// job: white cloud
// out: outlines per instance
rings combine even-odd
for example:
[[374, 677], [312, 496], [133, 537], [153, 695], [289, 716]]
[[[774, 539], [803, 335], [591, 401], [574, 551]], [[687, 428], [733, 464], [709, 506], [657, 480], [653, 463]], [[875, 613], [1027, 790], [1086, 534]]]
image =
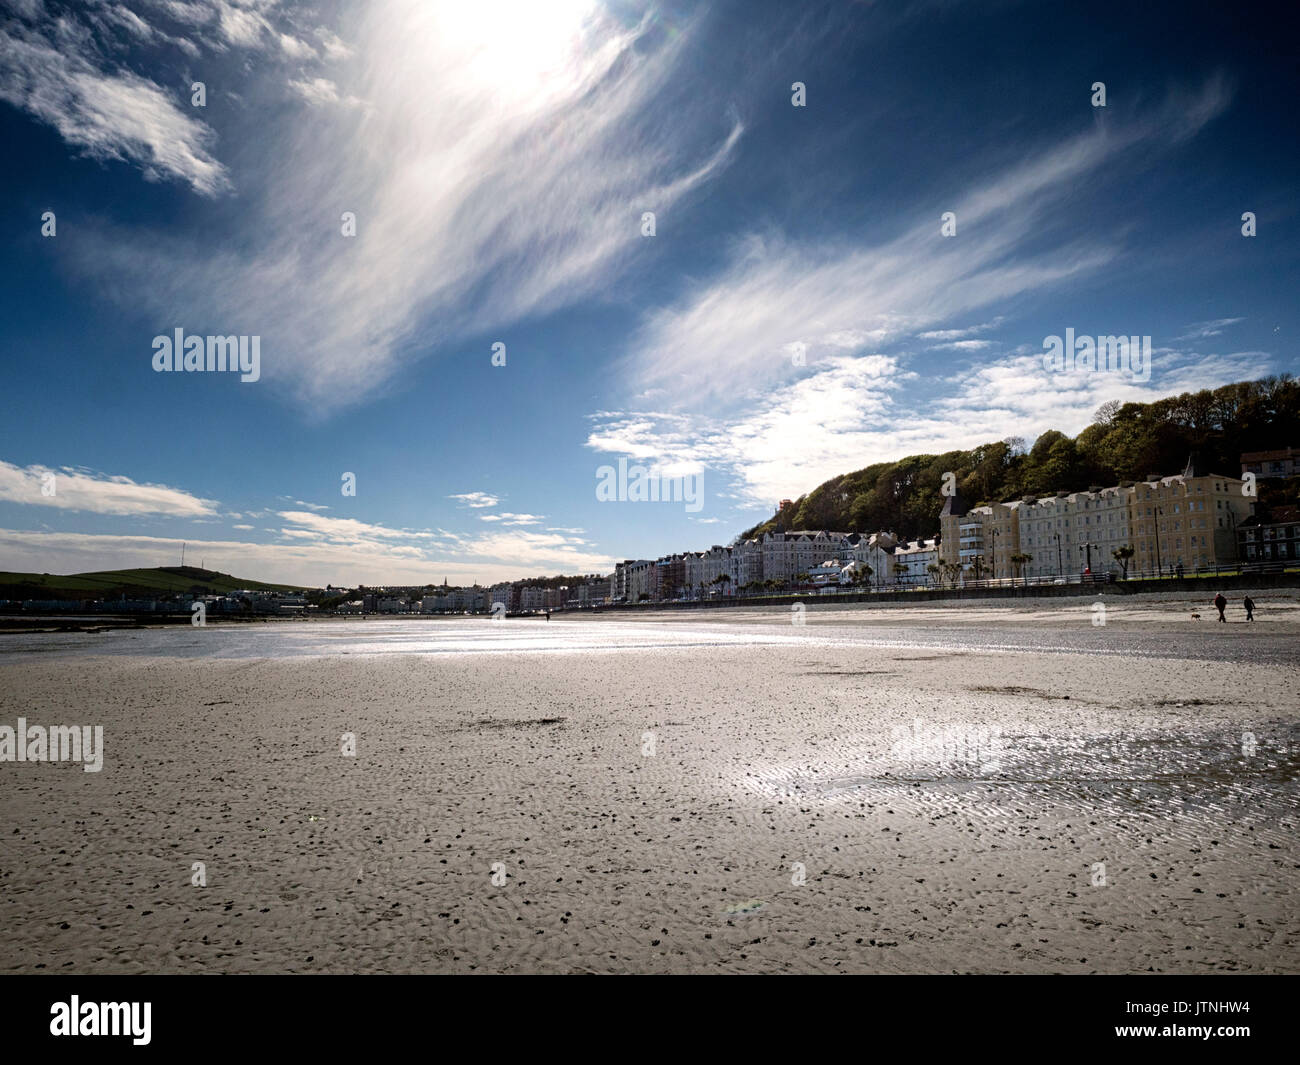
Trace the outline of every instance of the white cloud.
[[122, 4], [109, 4], [104, 7], [105, 15], [133, 36], [143, 40], [150, 40], [153, 36], [152, 28], [134, 12]]
[[[182, 490], [155, 484], [140, 484], [124, 476], [109, 476], [71, 467], [53, 468], [37, 465], [23, 468], [0, 460], [0, 500], [26, 504], [110, 515], [137, 515], [156, 514], [174, 517], [195, 518], [217, 515], [216, 502], [196, 497]], [[48, 495], [42, 489], [52, 484], [54, 494]]]
[[1004, 319], [1000, 316], [989, 322], [967, 327], [921, 332], [919, 338], [925, 340], [948, 341], [957, 340], [990, 330], [1000, 325]]
[[215, 195], [231, 186], [227, 170], [211, 153], [215, 134], [189, 110], [180, 108], [177, 94], [165, 92], [158, 84], [127, 69], [111, 67], [100, 55], [91, 33], [70, 19], [62, 19], [38, 29], [11, 19], [0, 24], [0, 98], [56, 129], [67, 143], [94, 159], [127, 161], [139, 166], [148, 179], [180, 179], [202, 195]]
[[457, 500], [472, 508], [484, 508], [496, 506], [500, 501], [499, 497], [480, 491], [450, 495], [446, 498]]
[[327, 59], [334, 60], [340, 60], [349, 58], [354, 54], [352, 49], [348, 46], [336, 35], [325, 27], [318, 27], [313, 31], [319, 41]]
[[518, 526], [539, 524], [545, 519], [541, 516], [526, 514], [518, 514], [507, 512], [503, 512], [499, 514], [480, 515], [480, 520], [487, 522], [499, 522], [506, 526]]
[[310, 104], [317, 105], [335, 104], [342, 102], [350, 106], [361, 103], [354, 97], [342, 98], [335, 83], [326, 78], [315, 77], [307, 79], [291, 79], [287, 84], [292, 91]]
[[285, 54], [294, 59], [308, 59], [317, 57], [316, 51], [307, 43], [287, 33], [279, 33], [279, 39], [280, 45]]
[[975, 352], [989, 349], [997, 345], [994, 341], [969, 339], [937, 344], [930, 350], [950, 350], [962, 352]]
[[1258, 351], [1206, 356], [1161, 348], [1154, 353], [1152, 381], [1143, 383], [1116, 373], [1047, 374], [1040, 353], [1013, 353], [954, 373], [946, 380], [928, 378], [923, 386], [892, 356], [837, 357], [805, 379], [769, 392], [763, 409], [726, 416], [651, 417], [604, 412], [586, 442], [594, 450], [635, 456], [645, 463], [689, 462], [703, 466], [706, 495], [711, 501], [733, 491], [743, 504], [773, 506], [780, 498], [795, 498], [828, 479], [882, 461], [968, 448], [1013, 435], [1031, 440], [1049, 428], [1075, 435], [1088, 425], [1098, 407], [1110, 400], [1148, 403], [1163, 397], [1215, 387], [1268, 373], [1272, 356]]
[[278, 516], [300, 529], [294, 535], [304, 532], [316, 537], [342, 543], [362, 544], [385, 540], [400, 540], [409, 538], [409, 534], [402, 530], [391, 529], [384, 526], [347, 518], [328, 517], [319, 513], [295, 511], [282, 511]]

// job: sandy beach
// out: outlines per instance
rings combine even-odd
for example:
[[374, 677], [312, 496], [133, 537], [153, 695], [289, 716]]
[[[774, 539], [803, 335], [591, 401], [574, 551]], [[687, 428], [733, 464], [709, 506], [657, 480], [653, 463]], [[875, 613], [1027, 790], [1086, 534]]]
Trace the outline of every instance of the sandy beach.
[[[104, 725], [104, 766], [0, 762], [1, 972], [874, 973], [1300, 972], [1296, 770], [1300, 762], [1300, 608], [1293, 593], [1261, 593], [1259, 622], [1220, 625], [1178, 597], [1108, 603], [1105, 626], [1095, 625], [1089, 601], [807, 611], [803, 626], [779, 609], [500, 621], [306, 623], [232, 634], [186, 630], [8, 637], [0, 647], [0, 723]], [[340, 753], [344, 733], [355, 735], [356, 755]]]

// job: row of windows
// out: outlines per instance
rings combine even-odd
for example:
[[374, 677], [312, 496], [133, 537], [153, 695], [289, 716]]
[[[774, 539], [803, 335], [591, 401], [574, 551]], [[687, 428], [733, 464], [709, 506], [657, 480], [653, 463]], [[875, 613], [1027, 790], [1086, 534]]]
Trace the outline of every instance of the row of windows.
[[1300, 542], [1289, 545], [1285, 543], [1257, 545], [1250, 544], [1246, 548], [1246, 555], [1248, 559], [1275, 559], [1300, 558]]
[[[1300, 537], [1300, 526], [1292, 525], [1279, 528], [1266, 528], [1262, 530], [1262, 540], [1284, 539]], [[1244, 540], [1249, 541], [1255, 541], [1260, 539], [1260, 530], [1254, 529], [1244, 530]]]

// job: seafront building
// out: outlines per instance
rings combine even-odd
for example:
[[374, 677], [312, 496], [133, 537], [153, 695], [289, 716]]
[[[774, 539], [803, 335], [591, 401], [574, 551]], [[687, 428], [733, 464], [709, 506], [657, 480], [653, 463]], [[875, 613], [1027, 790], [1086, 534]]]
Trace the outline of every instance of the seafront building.
[[1300, 475], [1300, 448], [1290, 447], [1271, 451], [1249, 452], [1241, 454], [1241, 466], [1242, 474], [1252, 473], [1259, 478], [1284, 478]]
[[937, 539], [932, 538], [900, 543], [894, 550], [893, 561], [890, 568], [891, 580], [884, 586], [892, 588], [918, 588], [933, 584], [935, 579], [930, 567], [938, 563], [939, 547]]
[[1236, 529], [1239, 557], [1245, 565], [1267, 566], [1271, 564], [1291, 562], [1300, 559], [1300, 507], [1294, 505], [1265, 508], [1256, 505], [1254, 513], [1239, 524]]
[[985, 505], [967, 509], [960, 495], [949, 496], [941, 515], [941, 562], [961, 564], [964, 573], [979, 568], [981, 577], [1037, 577], [1090, 573], [1123, 572], [1122, 563], [1113, 557], [1116, 549], [1133, 548], [1129, 571], [1173, 573], [1236, 563], [1238, 557], [1235, 529], [1250, 513], [1251, 498], [1243, 494], [1243, 479], [1206, 471], [1193, 460], [1182, 473], [1085, 491]]
[[762, 579], [791, 580], [801, 573], [806, 573], [824, 561], [845, 552], [849, 534], [823, 531], [768, 532], [759, 543], [762, 557]]

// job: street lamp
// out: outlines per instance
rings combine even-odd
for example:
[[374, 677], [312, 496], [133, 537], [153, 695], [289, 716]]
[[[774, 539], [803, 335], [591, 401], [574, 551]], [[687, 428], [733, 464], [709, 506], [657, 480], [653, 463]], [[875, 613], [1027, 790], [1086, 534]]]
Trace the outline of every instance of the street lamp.
[[1161, 507], [1157, 506], [1155, 510], [1156, 519], [1154, 524], [1155, 532], [1155, 539], [1157, 559], [1157, 577], [1162, 576], [1162, 568], [1160, 548], [1159, 529], [1159, 518], [1163, 516], [1163, 511]]
[[1053, 534], [1056, 541], [1058, 552], [1058, 576], [1063, 575], [1063, 566], [1061, 542], [1061, 537], [1059, 532], [1054, 534]]
[[1088, 542], [1085, 546], [1087, 555], [1087, 560], [1086, 564], [1088, 572], [1091, 576], [1091, 549], [1096, 547], [1100, 550], [1100, 546]]
[[[1232, 553], [1237, 562], [1236, 571], [1241, 573], [1241, 562], [1240, 551], [1235, 533], [1236, 517], [1230, 503], [1226, 508], [1230, 526], [1230, 536], [1232, 543]], [[1218, 542], [1216, 538], [1215, 553], [1215, 572], [1217, 577], [1220, 569], [1220, 564], [1218, 558]]]
[[996, 579], [996, 540], [999, 534], [999, 530], [995, 528], [991, 530], [991, 540], [992, 544], [991, 551], [991, 579]]

